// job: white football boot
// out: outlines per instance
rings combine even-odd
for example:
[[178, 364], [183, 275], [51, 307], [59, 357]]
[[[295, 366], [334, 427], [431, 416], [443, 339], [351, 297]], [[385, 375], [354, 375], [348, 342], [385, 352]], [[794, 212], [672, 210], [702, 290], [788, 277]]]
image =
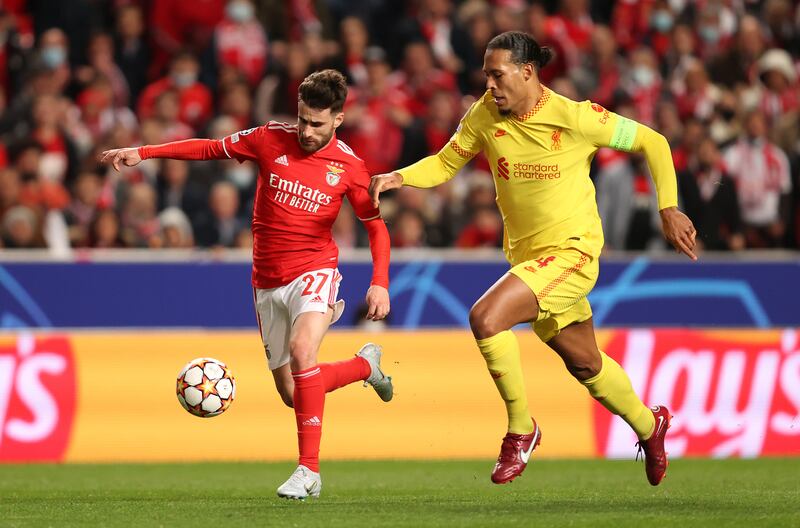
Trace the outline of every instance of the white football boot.
[[371, 369], [371, 373], [368, 378], [364, 381], [364, 385], [371, 385], [380, 398], [385, 402], [390, 401], [393, 397], [393, 386], [391, 377], [384, 374], [380, 366], [381, 354], [382, 356], [381, 347], [372, 343], [366, 343], [356, 355], [365, 359], [370, 365]]
[[299, 465], [292, 474], [287, 481], [282, 484], [277, 490], [277, 495], [282, 498], [302, 500], [310, 496], [316, 498], [320, 495], [322, 484], [320, 474], [309, 469], [303, 465]]

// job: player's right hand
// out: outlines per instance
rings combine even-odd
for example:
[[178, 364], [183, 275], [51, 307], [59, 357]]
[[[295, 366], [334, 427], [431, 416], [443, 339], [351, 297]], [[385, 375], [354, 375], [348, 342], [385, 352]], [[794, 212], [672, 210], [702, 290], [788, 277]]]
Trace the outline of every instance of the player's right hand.
[[129, 167], [135, 166], [142, 161], [137, 148], [122, 148], [104, 151], [100, 160], [103, 163], [111, 163], [116, 171], [120, 172], [120, 162]]
[[401, 187], [403, 183], [403, 178], [401, 174], [397, 172], [393, 172], [391, 173], [376, 175], [371, 178], [369, 189], [369, 193], [372, 199], [374, 208], [379, 206], [379, 196], [381, 192]]

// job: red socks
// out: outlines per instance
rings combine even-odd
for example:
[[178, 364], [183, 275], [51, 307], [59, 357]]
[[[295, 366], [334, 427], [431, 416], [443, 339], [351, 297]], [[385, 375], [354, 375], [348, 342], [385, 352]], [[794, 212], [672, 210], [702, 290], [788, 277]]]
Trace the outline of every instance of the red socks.
[[324, 382], [325, 392], [330, 392], [359, 380], [364, 380], [371, 374], [371, 368], [368, 362], [363, 358], [357, 356], [349, 360], [346, 360], [333, 363], [319, 364]]
[[315, 472], [319, 472], [319, 453], [322, 430], [322, 424], [325, 396], [325, 386], [319, 365], [293, 374], [295, 384], [293, 396], [294, 400], [294, 408], [298, 433], [299, 464], [305, 466]]
[[359, 356], [349, 360], [332, 363], [322, 364], [292, 374], [295, 383], [293, 396], [298, 436], [299, 458], [299, 464], [303, 465], [315, 472], [319, 472], [319, 455], [325, 398], [325, 394], [356, 381], [365, 379], [371, 374], [371, 368], [368, 362]]

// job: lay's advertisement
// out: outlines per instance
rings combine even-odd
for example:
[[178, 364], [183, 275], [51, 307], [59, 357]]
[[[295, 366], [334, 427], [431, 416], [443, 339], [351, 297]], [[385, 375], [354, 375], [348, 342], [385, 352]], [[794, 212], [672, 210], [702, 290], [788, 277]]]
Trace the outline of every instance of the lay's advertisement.
[[[297, 454], [293, 411], [283, 405], [275, 389], [257, 331], [189, 331], [11, 332], [0, 334], [0, 462], [89, 462], [224, 460], [293, 460]], [[625, 368], [635, 389], [647, 405], [667, 405], [674, 416], [666, 447], [671, 456], [746, 457], [800, 455], [800, 332], [789, 328], [772, 330], [681, 330], [621, 329], [598, 331], [598, 345]], [[327, 459], [424, 459], [493, 458], [506, 427], [504, 407], [468, 330], [385, 332], [332, 331], [324, 338], [320, 362], [351, 358], [366, 341], [383, 346], [383, 368], [395, 381], [395, 398], [389, 403], [382, 402], [369, 387], [356, 383], [326, 395], [321, 454]], [[634, 457], [636, 438], [628, 427], [591, 399], [585, 389], [567, 373], [560, 359], [531, 332], [522, 330], [518, 335], [531, 410], [544, 434], [537, 456], [555, 458]], [[236, 378], [236, 397], [228, 412], [205, 420], [188, 414], [175, 396], [175, 379], [184, 364], [197, 357], [212, 357], [227, 363]]]

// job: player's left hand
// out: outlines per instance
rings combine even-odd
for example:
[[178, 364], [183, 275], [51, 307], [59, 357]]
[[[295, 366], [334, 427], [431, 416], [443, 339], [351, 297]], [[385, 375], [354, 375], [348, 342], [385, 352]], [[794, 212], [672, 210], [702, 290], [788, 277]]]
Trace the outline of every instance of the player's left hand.
[[390, 310], [390, 303], [388, 290], [382, 286], [376, 285], [372, 285], [368, 290], [366, 296], [366, 302], [368, 306], [368, 311], [366, 319], [375, 321], [384, 319], [388, 314]]
[[676, 251], [685, 254], [694, 261], [698, 259], [694, 252], [696, 245], [696, 230], [690, 219], [676, 207], [670, 207], [661, 210], [660, 214], [662, 222], [662, 228], [665, 238], [675, 247]]

